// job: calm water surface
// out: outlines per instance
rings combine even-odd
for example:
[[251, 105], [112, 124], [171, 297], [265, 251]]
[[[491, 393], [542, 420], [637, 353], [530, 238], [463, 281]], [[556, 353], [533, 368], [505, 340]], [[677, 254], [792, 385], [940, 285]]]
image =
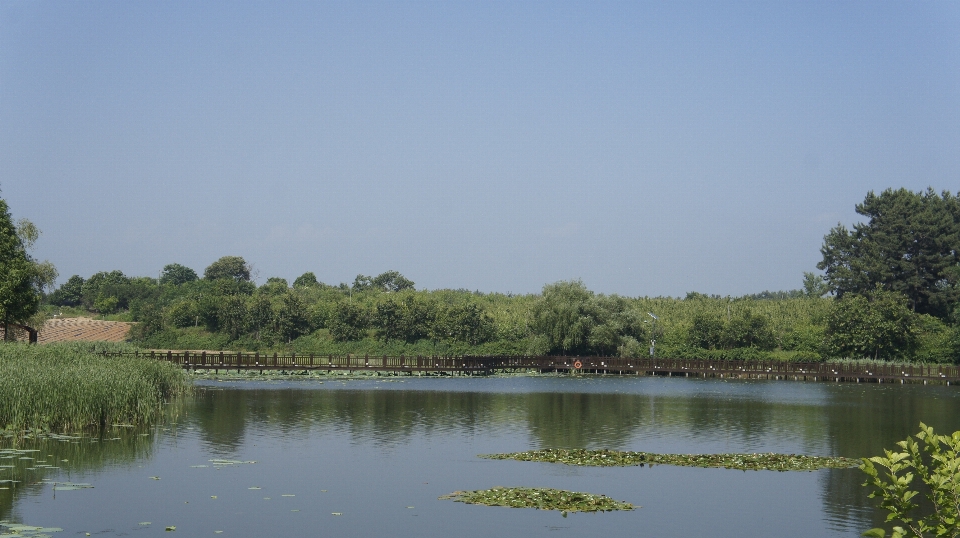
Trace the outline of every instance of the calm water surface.
[[[483, 460], [477, 454], [547, 448], [603, 448], [678, 453], [739, 452], [778, 452], [857, 457], [875, 455], [917, 430], [921, 420], [944, 432], [960, 430], [960, 392], [955, 387], [639, 378], [510, 377], [506, 378], [389, 378], [341, 381], [327, 380], [200, 382], [197, 397], [186, 405], [174, 424], [146, 431], [112, 430], [110, 440], [36, 443], [35, 460], [0, 460], [0, 479], [21, 479], [19, 486], [0, 491], [0, 520], [65, 529], [53, 536], [166, 536], [164, 526], [176, 526], [178, 536], [475, 536], [479, 537], [582, 536], [855, 536], [883, 521], [860, 485], [864, 476], [857, 469], [782, 473], [670, 467], [584, 468], [542, 463]], [[561, 515], [557, 512], [486, 507], [438, 500], [438, 496], [457, 490], [482, 489], [500, 485], [547, 487], [605, 494], [643, 507], [631, 512]], [[91, 483], [95, 488], [58, 492], [42, 479]], [[216, 468], [209, 460], [219, 458], [257, 462]], [[38, 461], [61, 469], [26, 469]]]

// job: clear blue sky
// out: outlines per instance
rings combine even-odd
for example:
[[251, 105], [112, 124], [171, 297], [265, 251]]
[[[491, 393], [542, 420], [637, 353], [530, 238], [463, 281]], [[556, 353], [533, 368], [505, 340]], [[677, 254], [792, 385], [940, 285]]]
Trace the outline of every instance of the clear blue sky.
[[243, 255], [265, 278], [313, 271], [324, 283], [352, 282], [355, 275], [397, 269], [423, 288], [461, 288], [520, 293], [539, 291], [544, 282], [580, 278], [594, 291], [632, 295], [683, 295], [687, 290], [731, 295], [800, 287], [802, 272], [814, 270], [823, 236], [834, 224], [855, 222], [854, 206], [869, 191], [897, 187], [957, 191], [960, 186], [960, 2], [422, 2], [47, 2], [7, 0], [0, 3], [0, 189], [15, 218], [28, 217], [44, 231], [34, 256], [54, 262], [62, 278], [118, 268], [128, 275], [154, 275], [173, 261], [200, 271], [222, 255]]

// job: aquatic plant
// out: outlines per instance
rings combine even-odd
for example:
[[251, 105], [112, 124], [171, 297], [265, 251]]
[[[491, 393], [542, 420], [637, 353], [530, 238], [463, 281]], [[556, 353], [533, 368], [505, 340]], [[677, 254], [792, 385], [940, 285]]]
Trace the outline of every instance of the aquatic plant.
[[666, 465], [747, 470], [809, 471], [825, 468], [844, 468], [857, 467], [859, 460], [840, 457], [826, 457], [771, 453], [749, 454], [660, 454], [654, 453], [607, 450], [565, 449], [546, 449], [513, 453], [479, 455], [479, 457], [489, 459], [545, 462], [587, 466], [637, 466], [661, 464]]
[[89, 344], [53, 344], [39, 346], [4, 342], [0, 347], [0, 426], [9, 432], [21, 432], [25, 430], [74, 431], [93, 426], [103, 427], [116, 423], [137, 424], [149, 421], [161, 412], [163, 403], [187, 393], [192, 388], [187, 374], [175, 365], [145, 358], [107, 357], [94, 353]]
[[13, 536], [25, 538], [49, 538], [51, 533], [58, 532], [62, 532], [63, 528], [51, 527], [40, 527], [14, 523], [4, 520], [0, 522], [0, 533], [5, 530], [11, 532], [0, 534], [2, 537]]
[[566, 516], [566, 512], [590, 512], [624, 510], [632, 510], [636, 507], [630, 503], [615, 500], [602, 495], [545, 488], [495, 487], [487, 490], [459, 491], [439, 497], [439, 499], [447, 499], [465, 503], [516, 508], [534, 508], [542, 510], [561, 510]]

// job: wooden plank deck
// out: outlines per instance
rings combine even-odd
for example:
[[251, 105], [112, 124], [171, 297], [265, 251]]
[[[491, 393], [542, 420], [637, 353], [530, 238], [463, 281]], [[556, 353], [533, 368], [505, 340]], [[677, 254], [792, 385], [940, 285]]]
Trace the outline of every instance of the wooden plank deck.
[[848, 362], [821, 362], [807, 363], [776, 361], [729, 361], [690, 359], [536, 356], [421, 356], [291, 355], [220, 352], [151, 352], [146, 353], [126, 353], [121, 355], [148, 357], [169, 361], [191, 370], [260, 370], [305, 371], [314, 370], [359, 372], [430, 373], [484, 375], [498, 372], [528, 370], [621, 375], [647, 375], [757, 379], [783, 379], [817, 381], [878, 382], [936, 382], [950, 385], [960, 383], [960, 365], [906, 365]]

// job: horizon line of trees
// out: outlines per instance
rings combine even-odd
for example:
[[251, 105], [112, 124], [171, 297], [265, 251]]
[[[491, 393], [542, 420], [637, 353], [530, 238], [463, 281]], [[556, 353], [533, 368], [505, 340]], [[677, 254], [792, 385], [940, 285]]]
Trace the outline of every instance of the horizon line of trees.
[[252, 267], [240, 256], [224, 256], [200, 273], [176, 263], [165, 266], [158, 278], [125, 276], [121, 271], [98, 272], [86, 279], [75, 274], [50, 294], [44, 293], [56, 275], [52, 265], [36, 263], [26, 252], [39, 233], [32, 225], [13, 226], [4, 202], [0, 198], [0, 245], [4, 250], [0, 264], [14, 260], [32, 271], [20, 314], [8, 306], [1, 312], [4, 323], [21, 322], [37, 312], [40, 303], [77, 308], [107, 316], [120, 314], [138, 323], [135, 336], [143, 345], [170, 346], [191, 339], [210, 345], [253, 348], [284, 346], [307, 348], [370, 349], [396, 346], [481, 352], [584, 355], [644, 355], [655, 340], [660, 355], [742, 358], [774, 355], [802, 359], [833, 357], [930, 360], [956, 362], [960, 356], [960, 257], [960, 198], [952, 194], [888, 189], [879, 194], [870, 192], [856, 210], [867, 219], [849, 230], [840, 223], [823, 238], [821, 274], [803, 273], [802, 289], [726, 297], [690, 292], [683, 298], [633, 298], [592, 293], [580, 280], [546, 284], [540, 294], [510, 295], [452, 290], [416, 290], [414, 282], [394, 270], [374, 276], [358, 275], [352, 284], [329, 285], [319, 282], [313, 273], [305, 273], [292, 282], [272, 277], [259, 287], [252, 280]]

